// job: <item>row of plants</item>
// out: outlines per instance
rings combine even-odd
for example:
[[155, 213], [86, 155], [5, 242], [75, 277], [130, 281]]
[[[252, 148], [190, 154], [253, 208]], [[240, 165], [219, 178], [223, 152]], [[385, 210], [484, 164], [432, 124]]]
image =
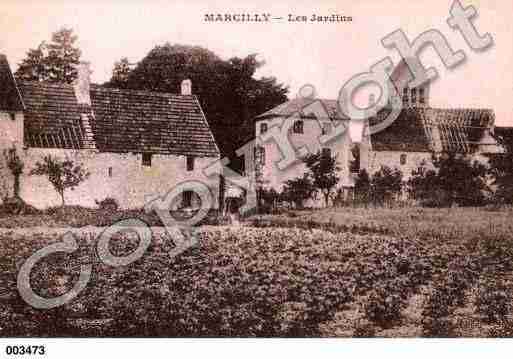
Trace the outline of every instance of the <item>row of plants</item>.
[[[99, 261], [94, 250], [94, 239], [85, 235], [80, 238], [79, 250], [71, 254], [53, 254], [39, 263], [32, 275], [32, 285], [40, 295], [52, 297], [68, 291], [78, 277], [81, 263], [93, 264], [93, 276], [87, 288], [76, 298], [65, 306], [50, 310], [37, 310], [24, 303], [19, 297], [15, 286], [17, 269], [35, 250], [60, 239], [50, 235], [0, 237], [1, 261], [1, 280], [8, 292], [2, 294], [0, 335], [66, 336], [70, 335], [147, 336], [252, 336], [265, 337], [334, 335], [322, 330], [323, 325], [337, 321], [336, 314], [353, 305], [359, 306], [370, 328], [363, 330], [358, 323], [350, 323], [354, 335], [373, 335], [402, 326], [405, 320], [403, 313], [412, 297], [425, 287], [430, 288], [420, 323], [424, 336], [442, 336], [465, 335], [452, 314], [455, 309], [468, 305], [468, 292], [476, 288], [474, 315], [482, 331], [492, 323], [497, 336], [508, 331], [510, 309], [504, 298], [511, 298], [511, 284], [506, 279], [512, 268], [512, 237], [471, 237], [467, 238], [370, 235], [330, 232], [318, 229], [234, 227], [201, 228], [199, 245], [171, 259], [168, 253], [173, 247], [172, 239], [163, 231], [155, 232], [151, 246], [141, 259], [124, 267], [111, 267]], [[111, 251], [118, 256], [128, 255], [137, 245], [137, 239], [128, 233], [120, 233], [112, 240]], [[77, 325], [81, 320], [104, 323], [100, 325]]]

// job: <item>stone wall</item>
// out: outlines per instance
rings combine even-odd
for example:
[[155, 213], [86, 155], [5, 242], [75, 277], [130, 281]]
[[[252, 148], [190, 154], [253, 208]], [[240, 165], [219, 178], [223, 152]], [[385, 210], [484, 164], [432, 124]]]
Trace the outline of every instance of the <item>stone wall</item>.
[[119, 203], [121, 208], [142, 208], [148, 201], [167, 194], [176, 185], [187, 180], [197, 180], [202, 182], [210, 188], [216, 207], [218, 198], [219, 181], [216, 177], [208, 178], [203, 174], [202, 169], [212, 162], [214, 158], [196, 158], [193, 172], [186, 170], [186, 156], [157, 155], [153, 154], [150, 166], [142, 166], [142, 154], [131, 154], [99, 153], [93, 150], [35, 149], [31, 148], [23, 151], [26, 170], [21, 180], [21, 197], [27, 202], [39, 208], [60, 205], [60, 198], [45, 176], [28, 176], [30, 169], [35, 167], [35, 163], [42, 160], [44, 156], [50, 155], [63, 159], [68, 157], [76, 163], [81, 163], [90, 174], [89, 178], [73, 190], [67, 190], [65, 194], [66, 204], [96, 207], [96, 202], [109, 197], [115, 198]]
[[[412, 171], [415, 170], [424, 163], [428, 167], [432, 168], [432, 160], [431, 153], [427, 152], [410, 152], [388, 151], [369, 151], [364, 155], [366, 156], [363, 167], [371, 175], [378, 171], [383, 166], [387, 166], [393, 169], [396, 168], [402, 172], [404, 181], [407, 181], [411, 176]], [[405, 164], [401, 163], [401, 156], [405, 156]]]
[[210, 188], [216, 209], [219, 195], [219, 177], [215, 176], [207, 178], [202, 171], [217, 158], [199, 157], [195, 158], [194, 171], [187, 171], [185, 156], [166, 155], [152, 154], [151, 166], [142, 166], [142, 153], [100, 153], [96, 150], [78, 150], [35, 148], [23, 148], [23, 113], [17, 114], [14, 122], [7, 113], [0, 113], [0, 172], [2, 180], [0, 184], [1, 197], [12, 196], [13, 178], [10, 172], [6, 167], [3, 151], [14, 146], [24, 163], [24, 172], [21, 178], [20, 196], [28, 203], [38, 208], [43, 208], [60, 205], [61, 201], [59, 196], [45, 176], [29, 176], [30, 172], [38, 161], [42, 161], [45, 156], [49, 155], [62, 159], [68, 158], [82, 165], [90, 174], [87, 180], [82, 183], [74, 190], [66, 190], [65, 195], [66, 204], [90, 207], [96, 207], [96, 202], [110, 196], [119, 202], [121, 208], [141, 208], [149, 201], [158, 197], [163, 196], [180, 183], [187, 180], [194, 180], [201, 181]]

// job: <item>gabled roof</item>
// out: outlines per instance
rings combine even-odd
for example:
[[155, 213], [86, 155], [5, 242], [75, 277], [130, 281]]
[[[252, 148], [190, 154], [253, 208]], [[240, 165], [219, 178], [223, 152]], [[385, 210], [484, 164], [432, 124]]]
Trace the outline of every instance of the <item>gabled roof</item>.
[[9, 64], [5, 55], [1, 54], [0, 55], [0, 111], [12, 112], [23, 111], [24, 107], [24, 104], [17, 87], [16, 82], [10, 68]]
[[[427, 108], [404, 108], [399, 116], [392, 124], [381, 131], [371, 135], [371, 142], [373, 151], [401, 151], [420, 152], [439, 151], [463, 153], [469, 153], [474, 151], [478, 143], [488, 131], [492, 130], [494, 123], [494, 114], [492, 109], [449, 109]], [[370, 119], [369, 123], [373, 125], [385, 119], [389, 110], [384, 109], [375, 117]]]
[[[102, 152], [148, 152], [152, 153], [214, 157], [220, 154], [199, 103], [196, 97], [144, 91], [122, 90], [102, 87], [93, 85], [90, 90], [92, 110], [95, 116], [89, 118], [97, 148]], [[29, 82], [23, 82], [19, 84], [26, 104], [25, 121], [25, 140], [27, 145], [33, 147], [84, 148], [84, 130], [72, 85]]]
[[345, 115], [340, 113], [338, 109], [338, 105], [337, 100], [328, 99], [308, 98], [297, 98], [285, 102], [271, 109], [256, 117], [256, 120], [259, 120], [271, 117], [286, 117], [291, 116], [297, 113], [301, 116], [308, 117], [310, 114], [303, 113], [303, 109], [308, 106], [318, 101], [323, 105], [328, 113], [328, 116], [332, 119], [344, 119], [347, 117]]
[[101, 152], [143, 152], [211, 157], [219, 156], [219, 151], [197, 98], [192, 96], [170, 94], [145, 91], [123, 90], [94, 86], [91, 90], [91, 100], [95, 118], [92, 125], [96, 143]]
[[24, 115], [24, 141], [27, 146], [32, 147], [69, 148], [80, 149], [83, 145], [83, 138], [78, 107], [72, 86], [68, 85], [43, 83], [37, 82], [20, 82], [19, 86], [26, 105], [26, 109]]

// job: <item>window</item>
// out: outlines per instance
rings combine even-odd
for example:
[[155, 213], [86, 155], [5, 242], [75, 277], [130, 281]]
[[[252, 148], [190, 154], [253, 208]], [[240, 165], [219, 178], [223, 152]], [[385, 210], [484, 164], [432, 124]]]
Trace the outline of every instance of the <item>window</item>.
[[331, 133], [332, 128], [331, 123], [325, 123], [322, 128], [322, 135], [325, 135]]
[[425, 103], [425, 92], [424, 88], [420, 88], [419, 91], [419, 102], [423, 104]]
[[108, 170], [108, 177], [112, 177], [113, 171], [112, 167], [109, 167]]
[[293, 132], [297, 134], [302, 134], [303, 132], [303, 122], [302, 120], [298, 120], [294, 122], [293, 127]]
[[152, 154], [150, 153], [143, 153], [142, 156], [142, 165], [145, 166], [151, 166]]
[[400, 157], [400, 163], [401, 165], [405, 165], [407, 161], [407, 155], [405, 154], [401, 154]]
[[187, 190], [189, 191], [184, 191], [183, 194], [182, 206], [186, 208], [191, 207], [192, 207], [192, 203], [193, 191]]
[[331, 149], [329, 148], [323, 148], [322, 151], [322, 157], [325, 158], [331, 158]]
[[186, 163], [187, 171], [193, 171], [194, 169], [194, 161], [195, 157], [193, 156], [186, 156]]
[[414, 88], [412, 90], [411, 97], [411, 101], [413, 104], [416, 103], [417, 92], [416, 90], [418, 89]]
[[260, 133], [262, 134], [267, 132], [268, 128], [268, 127], [267, 123], [261, 123], [260, 126]]
[[15, 121], [15, 114], [16, 113], [12, 112], [10, 114], [9, 112], [10, 119], [13, 121]]

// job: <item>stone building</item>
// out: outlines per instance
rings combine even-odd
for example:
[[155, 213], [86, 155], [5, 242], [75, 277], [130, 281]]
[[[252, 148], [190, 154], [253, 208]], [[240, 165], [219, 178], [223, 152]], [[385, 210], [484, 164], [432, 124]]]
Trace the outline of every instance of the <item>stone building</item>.
[[401, 102], [402, 109], [397, 118], [388, 126], [384, 129], [371, 134], [370, 127], [379, 124], [390, 113], [390, 108], [385, 108], [376, 115], [368, 119], [362, 140], [359, 144], [361, 167], [366, 169], [369, 174], [375, 173], [382, 166], [400, 169], [403, 174], [405, 182], [411, 175], [412, 171], [422, 165], [430, 166], [432, 162], [432, 155], [444, 152], [454, 152], [482, 162], [487, 162], [487, 155], [502, 151], [495, 137], [495, 116], [492, 109], [452, 109], [434, 108], [429, 105], [430, 86], [429, 82], [417, 88], [410, 88], [408, 84], [413, 78], [406, 61], [402, 60], [396, 67], [391, 75], [391, 79], [397, 89], [400, 98], [390, 101], [394, 103]]
[[[260, 115], [256, 119], [255, 164], [258, 185], [268, 189], [272, 188], [279, 192], [281, 192], [286, 181], [292, 179], [303, 176], [306, 170], [305, 164], [301, 162], [299, 153], [295, 162], [285, 166], [280, 165], [283, 155], [279, 141], [274, 138], [267, 139], [266, 134], [274, 129], [279, 129], [288, 133], [288, 139], [292, 147], [298, 152], [302, 149], [306, 152], [313, 153], [320, 152], [331, 155], [336, 155], [339, 168], [338, 174], [340, 178], [337, 190], [353, 187], [353, 179], [349, 170], [351, 143], [349, 132], [349, 120], [338, 110], [337, 101], [333, 100], [310, 98], [298, 98], [280, 105]], [[323, 200], [320, 196], [315, 200], [309, 201], [305, 206], [322, 206]], [[344, 133], [336, 135], [339, 131]]]
[[[311, 98], [299, 98], [288, 101], [256, 117], [255, 122], [256, 147], [255, 152], [255, 163], [257, 168], [258, 185], [267, 189], [272, 188], [280, 192], [288, 179], [300, 177], [305, 173], [305, 167], [299, 159], [294, 165], [279, 169], [278, 163], [283, 159], [284, 155], [275, 141], [266, 138], [265, 133], [273, 127], [287, 126], [290, 142], [296, 150], [297, 158], [301, 157], [300, 148], [306, 148], [309, 152], [324, 151], [336, 155], [340, 169], [339, 174], [340, 180], [338, 187], [346, 197], [351, 194], [355, 178], [360, 169], [365, 169], [371, 175], [384, 166], [400, 169], [406, 181], [413, 170], [422, 165], [430, 166], [432, 162], [432, 154], [451, 151], [483, 161], [487, 161], [487, 154], [501, 152], [502, 148], [498, 145], [494, 132], [495, 115], [492, 109], [443, 109], [430, 107], [429, 102], [431, 89], [429, 81], [414, 89], [410, 85], [413, 75], [404, 59], [398, 63], [390, 76], [391, 82], [396, 90], [397, 98], [390, 98], [387, 106], [375, 115], [364, 120], [361, 136], [352, 136], [353, 128], [356, 121], [352, 122], [341, 108], [347, 100], [342, 98], [342, 105], [336, 100], [330, 100]], [[389, 125], [383, 129], [374, 133], [370, 129], [385, 120], [392, 109], [399, 104], [400, 111], [398, 117]], [[321, 206], [323, 202], [319, 199], [306, 205]], [[327, 134], [328, 141], [322, 141]], [[372, 95], [368, 102], [373, 103]], [[333, 136], [328, 135], [334, 130]]]
[[[206, 176], [203, 169], [220, 159], [220, 153], [197, 98], [191, 92], [191, 80], [183, 80], [181, 94], [174, 94], [106, 88], [90, 84], [88, 63], [82, 63], [78, 68], [78, 79], [74, 85], [33, 82], [16, 82], [4, 54], [0, 57], [0, 151], [15, 147], [24, 164], [24, 172], [21, 178], [20, 197], [28, 203], [40, 208], [61, 204], [59, 196], [45, 177], [29, 175], [30, 170], [47, 155], [80, 163], [91, 175], [73, 191], [65, 191], [66, 204], [93, 207], [97, 201], [109, 197], [116, 199], [122, 208], [140, 208], [153, 199], [163, 196], [183, 181], [196, 180], [207, 185], [217, 206], [219, 186], [219, 176]], [[2, 198], [11, 196], [13, 178], [3, 162], [2, 168], [3, 188]], [[190, 191], [186, 191], [173, 204], [178, 208], [197, 205], [197, 197]]]

